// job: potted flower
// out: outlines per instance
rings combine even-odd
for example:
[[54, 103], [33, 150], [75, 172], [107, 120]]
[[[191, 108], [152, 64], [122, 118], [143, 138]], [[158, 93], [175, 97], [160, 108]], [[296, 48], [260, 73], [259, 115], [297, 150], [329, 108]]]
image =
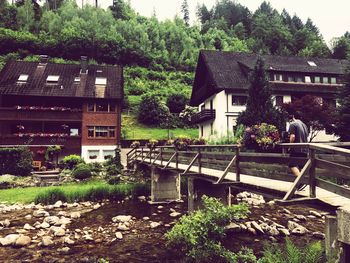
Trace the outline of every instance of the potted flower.
[[155, 148], [158, 144], [158, 140], [154, 139], [150, 139], [148, 143], [147, 142], [146, 146], [151, 149]]
[[136, 149], [139, 147], [140, 147], [140, 142], [138, 141], [133, 141], [130, 146], [131, 148]]
[[260, 151], [264, 152], [268, 151], [272, 151], [277, 143], [280, 141], [280, 137], [277, 128], [273, 125], [262, 123], [262, 124], [251, 126], [253, 127], [247, 127], [244, 134], [243, 141], [244, 146], [248, 149], [252, 149], [256, 151]]
[[187, 137], [183, 136], [182, 136], [178, 137], [178, 138], [174, 140], [174, 145], [177, 150], [181, 151], [185, 151], [189, 148], [188, 147], [191, 143], [191, 139]]

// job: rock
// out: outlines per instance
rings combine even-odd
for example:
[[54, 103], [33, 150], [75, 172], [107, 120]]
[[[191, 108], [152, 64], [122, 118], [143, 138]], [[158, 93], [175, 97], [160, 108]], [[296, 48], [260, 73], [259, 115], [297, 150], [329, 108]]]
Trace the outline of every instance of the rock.
[[164, 208], [163, 206], [159, 206], [156, 208], [160, 210]]
[[36, 210], [33, 212], [33, 216], [36, 217], [48, 217], [49, 215], [49, 213], [47, 211], [43, 210]]
[[32, 219], [32, 215], [29, 214], [24, 217], [24, 218], [28, 220], [31, 220]]
[[47, 222], [43, 222], [40, 226], [40, 228], [45, 228], [43, 229], [48, 228], [51, 226], [47, 223]]
[[128, 226], [127, 228], [127, 226], [123, 224], [119, 224], [117, 228], [117, 229], [122, 231], [126, 231], [130, 230]]
[[101, 207], [101, 205], [99, 204], [95, 204], [93, 207], [93, 209], [97, 209]]
[[290, 234], [290, 233], [287, 229], [283, 228], [278, 230], [280, 231], [280, 233], [284, 236], [289, 236]]
[[174, 211], [176, 212], [172, 212], [170, 215], [170, 217], [174, 217], [173, 218], [177, 217], [181, 215], [181, 213]]
[[239, 232], [241, 229], [240, 225], [239, 225], [235, 223], [231, 222], [230, 224], [225, 227], [225, 229], [229, 232]]
[[5, 229], [5, 227], [9, 227], [11, 223], [9, 219], [5, 219], [4, 221], [0, 221], [0, 226], [1, 224], [3, 228], [4, 227]]
[[302, 226], [297, 223], [293, 221], [288, 221], [288, 227], [289, 231], [291, 231], [296, 228]]
[[161, 224], [157, 222], [152, 222], [151, 221], [150, 226], [152, 229], [159, 227]]
[[55, 216], [48, 216], [50, 217], [46, 217], [44, 220], [44, 222], [46, 222], [51, 225], [58, 225], [59, 221], [60, 221], [59, 217]]
[[307, 218], [303, 215], [295, 215], [295, 218], [302, 221], [306, 221]]
[[29, 236], [21, 235], [20, 235], [16, 241], [15, 244], [17, 246], [26, 246], [30, 244], [31, 242], [31, 238]]
[[97, 231], [99, 232], [103, 232], [104, 230], [104, 228], [100, 226], [99, 226]]
[[65, 211], [59, 211], [57, 215], [60, 216], [67, 216], [67, 212]]
[[55, 236], [60, 237], [65, 235], [66, 233], [66, 232], [63, 228], [59, 227], [58, 227], [56, 228], [55, 228], [53, 233], [54, 235]]
[[308, 231], [306, 228], [301, 226], [301, 227], [294, 228], [291, 232], [292, 234], [301, 235], [305, 235]]
[[65, 254], [69, 252], [70, 250], [70, 248], [68, 247], [62, 247], [64, 248], [60, 248], [56, 251], [64, 253]]
[[319, 239], [325, 239], [325, 234], [320, 232], [313, 232], [312, 235], [314, 238]]
[[58, 220], [60, 221], [56, 224], [59, 225], [66, 225], [71, 223], [71, 219], [63, 216]]
[[84, 235], [83, 238], [87, 241], [93, 241], [94, 240], [92, 236], [90, 235]]
[[317, 217], [313, 215], [307, 215], [307, 218], [314, 219]]
[[34, 227], [27, 223], [26, 223], [23, 228], [26, 230], [31, 230], [36, 229]]
[[321, 218], [322, 218], [322, 215], [316, 211], [310, 210], [312, 211], [309, 211], [310, 214], [316, 217]]
[[274, 227], [271, 227], [269, 231], [268, 232], [269, 235], [272, 236], [278, 236], [280, 233], [281, 232]]
[[146, 197], [144, 196], [138, 196], [137, 198], [139, 199], [137, 200], [144, 201], [146, 200]]
[[168, 224], [163, 225], [168, 228], [171, 227], [171, 226], [172, 225]]
[[42, 246], [48, 247], [46, 246], [52, 246], [54, 243], [51, 237], [49, 236], [43, 236], [42, 239]]
[[287, 214], [292, 214], [288, 209], [284, 208], [283, 207], [283, 212]]
[[80, 218], [81, 216], [80, 212], [72, 212], [70, 215], [71, 218], [74, 219]]
[[169, 208], [170, 212], [176, 212], [175, 209], [171, 208], [170, 209]]
[[257, 222], [253, 221], [252, 220], [252, 225], [260, 234], [264, 234], [264, 231], [263, 230]]
[[269, 240], [272, 242], [277, 242], [277, 239], [275, 237], [271, 236], [269, 236]]
[[5, 238], [0, 238], [0, 243], [2, 246], [6, 246], [13, 245], [15, 244], [17, 240], [20, 236], [19, 234], [10, 234], [4, 237]]
[[247, 230], [247, 226], [245, 224], [241, 223], [240, 226], [241, 230], [245, 230], [243, 231]]
[[268, 205], [272, 206], [275, 205], [275, 201], [270, 201], [269, 200]]
[[59, 200], [60, 201], [58, 201], [52, 206], [55, 208], [59, 208], [63, 206], [63, 202]]
[[146, 221], [150, 219], [149, 217], [143, 217], [142, 219]]
[[115, 234], [116, 238], [120, 240], [123, 239], [123, 236], [121, 232], [116, 232]]
[[247, 231], [253, 234], [253, 235], [257, 235], [257, 233], [255, 229], [250, 227], [246, 230], [249, 230]]
[[124, 223], [125, 222], [129, 222], [132, 218], [132, 216], [128, 215], [129, 216], [123, 215], [119, 215], [117, 216], [112, 218], [112, 221], [115, 222], [120, 222]]
[[73, 245], [75, 242], [68, 237], [64, 237], [63, 242], [70, 245]]

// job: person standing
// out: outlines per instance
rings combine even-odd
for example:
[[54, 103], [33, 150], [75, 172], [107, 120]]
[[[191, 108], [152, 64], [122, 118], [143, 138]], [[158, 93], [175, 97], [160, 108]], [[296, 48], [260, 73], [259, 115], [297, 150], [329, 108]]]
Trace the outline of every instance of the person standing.
[[[309, 134], [307, 126], [299, 119], [299, 116], [295, 115], [289, 115], [289, 121], [290, 123], [288, 131], [290, 137], [289, 138], [289, 142], [292, 143], [307, 143]], [[303, 148], [292, 148], [290, 153], [290, 157], [302, 157], [306, 158], [307, 157], [307, 153], [305, 152]], [[300, 170], [303, 166], [300, 166], [295, 162], [292, 161], [289, 165], [289, 167], [294, 176], [299, 177], [301, 174]], [[303, 190], [306, 186], [305, 184], [299, 184], [297, 190], [299, 191]]]

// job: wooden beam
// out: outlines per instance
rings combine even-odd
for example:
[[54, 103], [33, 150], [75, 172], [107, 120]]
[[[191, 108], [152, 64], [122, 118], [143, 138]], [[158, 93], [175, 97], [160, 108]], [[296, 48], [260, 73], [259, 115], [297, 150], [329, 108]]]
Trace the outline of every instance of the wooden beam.
[[177, 154], [177, 152], [174, 152], [174, 153], [165, 165], [162, 169], [166, 169], [168, 167], [172, 160]]
[[222, 182], [228, 173], [230, 168], [234, 165], [236, 160], [237, 156], [235, 155], [230, 162], [226, 168], [222, 175], [217, 181], [215, 184], [218, 184]]
[[197, 153], [190, 163], [187, 167], [185, 171], [182, 173], [180, 174], [183, 175], [184, 175], [188, 173], [190, 169], [198, 158], [199, 158], [200, 154], [201, 153]]
[[283, 200], [287, 200], [291, 198], [294, 194], [298, 185], [306, 174], [311, 165], [311, 160], [308, 160], [306, 164], [304, 166], [301, 172], [301, 175], [295, 179], [295, 180], [291, 188], [286, 194], [283, 199]]
[[160, 151], [156, 156], [154, 160], [152, 161], [152, 165], [156, 162], [158, 158], [161, 154]]
[[320, 151], [322, 151], [334, 154], [338, 154], [343, 156], [350, 157], [350, 150], [338, 147], [327, 145], [321, 144], [311, 143], [309, 147], [312, 149]]
[[319, 159], [315, 159], [316, 165], [319, 168], [325, 169], [332, 172], [332, 174], [335, 173], [341, 175], [342, 178], [350, 180], [350, 167], [345, 165], [339, 164], [332, 162], [324, 160]]
[[321, 188], [336, 194], [343, 196], [347, 198], [350, 198], [350, 189], [325, 180], [318, 178], [316, 180], [316, 185]]

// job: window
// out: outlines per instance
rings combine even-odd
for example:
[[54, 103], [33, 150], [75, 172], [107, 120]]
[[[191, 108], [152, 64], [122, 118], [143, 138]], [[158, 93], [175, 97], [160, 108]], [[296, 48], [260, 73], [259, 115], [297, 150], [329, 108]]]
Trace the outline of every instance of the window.
[[97, 159], [99, 156], [99, 150], [88, 150], [88, 155], [89, 159]]
[[294, 82], [294, 77], [292, 76], [288, 76], [288, 82]]
[[313, 82], [318, 83], [322, 82], [320, 81], [320, 77], [319, 76], [315, 76], [315, 81]]
[[96, 111], [99, 112], [108, 112], [108, 103], [102, 102], [98, 103], [96, 103]]
[[275, 96], [276, 107], [277, 105], [279, 107], [283, 105], [283, 96]]
[[296, 79], [296, 82], [304, 82], [303, 77], [299, 76], [298, 76], [294, 79]]
[[232, 105], [235, 106], [245, 106], [247, 102], [247, 96], [233, 95], [232, 96]]
[[95, 84], [96, 85], [106, 85], [107, 81], [107, 79], [102, 77], [96, 77]]
[[21, 83], [26, 83], [28, 79], [28, 75], [24, 74], [21, 74], [18, 79], [18, 82]]
[[57, 83], [59, 79], [59, 76], [57, 75], [48, 75], [47, 80], [46, 79], [47, 83]]
[[309, 76], [305, 76], [305, 82], [307, 83], [311, 83], [311, 77]]
[[328, 84], [328, 77], [322, 77], [322, 83], [327, 84]]
[[316, 63], [313, 61], [308, 61], [306, 62], [310, 65], [308, 66], [317, 67]]
[[79, 136], [79, 129], [75, 128], [70, 128], [70, 136]]
[[115, 104], [104, 102], [101, 102], [97, 103], [88, 103], [87, 108], [88, 112], [115, 112], [116, 110]]
[[103, 156], [105, 160], [115, 156], [115, 151], [113, 150], [103, 150]]
[[74, 80], [74, 84], [76, 84], [80, 82], [80, 77], [75, 77]]
[[115, 104], [111, 103], [109, 105], [109, 112], [115, 112], [116, 110]]
[[331, 80], [331, 84], [336, 84], [337, 82], [335, 77], [331, 77], [330, 80]]
[[95, 110], [95, 104], [93, 103], [89, 103], [88, 106], [88, 111], [90, 112], [94, 112]]
[[282, 74], [275, 74], [274, 76], [274, 80], [277, 81], [282, 81], [283, 79], [282, 78]]
[[116, 127], [114, 126], [88, 126], [88, 137], [91, 138], [115, 138], [116, 136]]

